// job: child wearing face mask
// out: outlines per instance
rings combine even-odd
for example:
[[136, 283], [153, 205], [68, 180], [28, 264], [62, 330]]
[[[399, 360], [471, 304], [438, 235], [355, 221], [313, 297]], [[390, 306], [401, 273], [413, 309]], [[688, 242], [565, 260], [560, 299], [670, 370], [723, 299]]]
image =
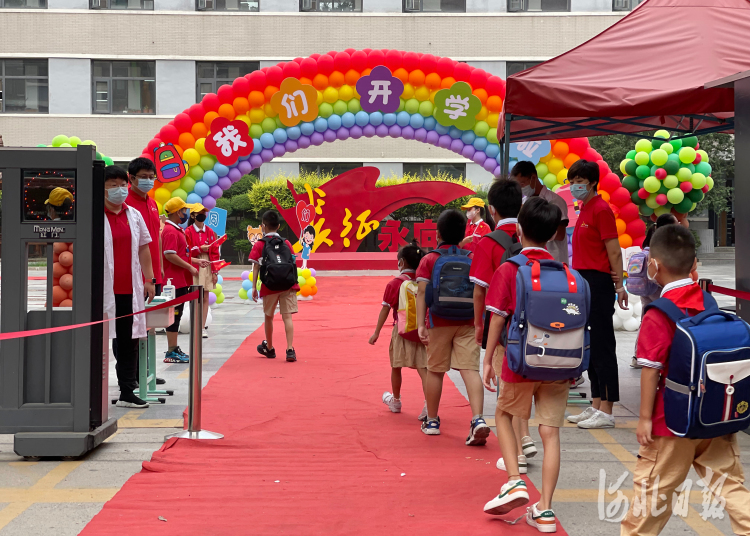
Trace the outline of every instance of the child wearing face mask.
[[460, 208], [466, 212], [467, 222], [465, 233], [465, 237], [459, 244], [460, 248], [474, 252], [477, 243], [481, 238], [492, 231], [492, 221], [488, 217], [489, 223], [484, 221], [485, 202], [479, 198], [471, 198], [467, 204]]
[[[217, 239], [216, 233], [209, 227], [204, 224], [209, 210], [199, 203], [196, 203], [190, 214], [190, 224], [187, 228], [185, 233], [190, 252], [192, 264], [198, 268], [198, 275], [193, 277], [193, 285], [203, 285], [204, 297], [204, 303], [208, 303], [209, 293], [217, 283], [218, 277], [217, 262], [211, 262], [220, 260], [218, 249], [218, 245], [211, 246]], [[206, 322], [209, 307], [205, 306], [203, 312], [203, 338], [208, 338]]]
[[[369, 344], [374, 345], [379, 338], [380, 332], [388, 317], [391, 310], [393, 311], [393, 326], [389, 349], [391, 368], [391, 376], [392, 392], [385, 392], [382, 397], [383, 403], [387, 405], [391, 412], [400, 414], [402, 405], [401, 398], [402, 368], [409, 368], [416, 369], [424, 385], [426, 374], [426, 347], [420, 342], [407, 340], [398, 334], [397, 316], [400, 288], [405, 281], [414, 281], [416, 269], [425, 253], [414, 240], [411, 244], [403, 247], [399, 250], [397, 259], [400, 275], [392, 279], [386, 286], [382, 302], [382, 306], [375, 331], [369, 340]], [[418, 419], [425, 420], [427, 416], [426, 402]]]

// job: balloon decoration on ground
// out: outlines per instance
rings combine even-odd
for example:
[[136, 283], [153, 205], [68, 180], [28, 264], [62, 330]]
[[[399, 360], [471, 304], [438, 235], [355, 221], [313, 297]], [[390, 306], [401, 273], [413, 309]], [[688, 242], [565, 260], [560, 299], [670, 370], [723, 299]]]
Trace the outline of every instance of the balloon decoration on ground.
[[316, 282], [316, 271], [312, 268], [304, 268], [306, 269], [297, 268], [298, 283], [301, 289], [297, 292], [297, 296], [303, 299], [310, 299], [317, 294], [318, 290]]
[[665, 130], [658, 130], [651, 140], [641, 138], [635, 145], [635, 149], [628, 152], [626, 158], [620, 163], [620, 169], [624, 176], [618, 195], [624, 197], [626, 192], [631, 200], [638, 205], [640, 214], [655, 220], [658, 216], [672, 212], [680, 220], [696, 208], [696, 206], [713, 187], [712, 170], [707, 153], [700, 148], [697, 138], [693, 136], [682, 139], [671, 139], [670, 133]]
[[[37, 147], [76, 147], [79, 145], [92, 145], [96, 147], [97, 145], [93, 140], [86, 140], [82, 141], [79, 137], [75, 136], [57, 135], [52, 140], [50, 144], [38, 144]], [[114, 164], [113, 160], [97, 150], [96, 155], [96, 160], [103, 160], [107, 166]]]
[[629, 306], [627, 310], [620, 309], [618, 305], [615, 305], [615, 313], [613, 316], [613, 326], [615, 330], [621, 330], [631, 332], [637, 331], [640, 327], [642, 314], [642, 305], [639, 297], [632, 294], [628, 294], [628, 300]]
[[209, 305], [212, 306], [219, 305], [223, 303], [225, 298], [222, 287], [223, 283], [223, 277], [220, 275], [218, 275], [217, 283], [212, 291], [210, 291], [209, 298]]
[[[252, 299], [252, 271], [244, 270], [241, 275], [241, 287], [238, 293], [239, 298], [243, 300], [248, 300]], [[258, 289], [260, 289], [260, 279], [258, 279]]]

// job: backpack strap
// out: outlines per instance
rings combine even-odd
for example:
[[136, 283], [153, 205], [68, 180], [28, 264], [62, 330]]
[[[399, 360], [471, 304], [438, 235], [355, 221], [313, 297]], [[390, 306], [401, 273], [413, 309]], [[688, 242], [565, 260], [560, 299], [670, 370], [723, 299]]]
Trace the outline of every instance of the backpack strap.
[[[703, 294], [705, 310], [690, 319], [690, 324], [697, 325], [707, 318], [716, 315], [725, 317], [728, 321], [736, 318], [732, 314], [724, 312], [720, 310], [714, 297], [704, 290]], [[688, 316], [670, 300], [666, 298], [659, 298], [644, 308], [643, 314], [653, 307], [660, 310], [676, 323]]]
[[518, 243], [519, 242], [505, 232], [505, 231], [499, 229], [485, 235], [495, 241], [499, 245], [506, 251], [510, 249], [514, 243]]
[[449, 254], [458, 255], [468, 256], [471, 252], [470, 251], [458, 248], [456, 245], [452, 245], [448, 248], [436, 248], [430, 251], [436, 253], [441, 256], [445, 254]]
[[677, 307], [672, 301], [666, 298], [660, 298], [647, 305], [644, 309], [643, 314], [644, 314], [654, 307], [662, 312], [672, 321], [676, 324], [687, 316], [684, 312]]
[[527, 265], [530, 261], [529, 260], [526, 256], [522, 254], [519, 254], [515, 256], [508, 259], [507, 260], [507, 261], [517, 265], [518, 267]]

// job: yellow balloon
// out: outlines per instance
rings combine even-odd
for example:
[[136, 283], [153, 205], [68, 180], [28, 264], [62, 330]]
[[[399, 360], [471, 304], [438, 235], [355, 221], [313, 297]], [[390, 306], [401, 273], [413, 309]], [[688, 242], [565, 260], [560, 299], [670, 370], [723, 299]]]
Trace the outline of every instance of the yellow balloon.
[[329, 87], [324, 90], [323, 95], [323, 100], [328, 103], [332, 104], [339, 100], [339, 91], [332, 87]]
[[311, 277], [311, 271], [308, 269], [304, 269], [300, 271], [300, 275], [306, 280]]
[[157, 201], [156, 202], [159, 214], [163, 214], [163, 205]]
[[554, 157], [547, 162], [548, 169], [550, 173], [557, 175], [560, 171], [564, 169], [564, 161], [558, 158]]
[[266, 118], [265, 113], [262, 108], [252, 108], [248, 113], [249, 118], [252, 124], [259, 124]]
[[196, 140], [194, 148], [199, 154], [199, 155], [203, 156], [208, 154], [207, 150], [205, 148], [205, 138], [201, 138], [197, 140]]
[[198, 164], [200, 160], [200, 153], [191, 147], [190, 149], [185, 150], [183, 154], [183, 158], [190, 166], [194, 166]]
[[268, 103], [264, 105], [264, 111], [266, 116], [272, 118], [276, 117], [278, 114], [273, 108], [270, 103]]
[[235, 120], [240, 120], [247, 124], [249, 129], [249, 127], [251, 124], [251, 122], [248, 116], [246, 115], [240, 115], [235, 117]]
[[567, 178], [568, 170], [566, 169], [561, 169], [557, 174], [557, 180], [559, 184], [564, 184], [564, 183]]
[[484, 106], [483, 105], [480, 111], [476, 116], [477, 121], [486, 121], [489, 115], [489, 113], [488, 109]]
[[489, 124], [491, 128], [497, 128], [499, 121], [499, 114], [497, 113], [491, 113], [493, 114], [489, 114], [486, 120], [488, 124]]
[[[162, 205], [171, 198], [171, 191], [163, 187], [161, 187], [155, 190], [154, 196], [154, 200], [161, 205]], [[173, 181], [176, 182], [178, 181]]]
[[553, 157], [554, 156], [550, 150], [550, 153], [549, 153], [540, 159], [540, 163], [548, 163]]
[[421, 86], [415, 90], [415, 97], [420, 101], [426, 101], [430, 99], [430, 93], [429, 89], [425, 86]]
[[318, 90], [317, 93], [317, 104], [318, 106], [323, 103], [323, 94], [322, 92]]
[[311, 277], [306, 278], [306, 285], [308, 285], [311, 287], [315, 285], [316, 283], [316, 278], [311, 276]]
[[343, 85], [339, 90], [339, 98], [344, 101], [350, 101], [354, 96], [354, 89], [348, 85]]
[[164, 183], [162, 187], [166, 189], [170, 192], [172, 192], [177, 189], [180, 188], [181, 181], [172, 181], [170, 182]]
[[404, 100], [407, 100], [413, 97], [415, 93], [415, 89], [414, 88], [411, 84], [407, 83], [405, 84], [404, 85], [404, 89], [401, 96]]

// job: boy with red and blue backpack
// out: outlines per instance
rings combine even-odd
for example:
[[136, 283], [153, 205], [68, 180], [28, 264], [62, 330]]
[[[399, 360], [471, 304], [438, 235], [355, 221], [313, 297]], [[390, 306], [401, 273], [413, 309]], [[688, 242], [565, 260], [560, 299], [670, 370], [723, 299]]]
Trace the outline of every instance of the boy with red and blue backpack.
[[523, 246], [520, 254], [501, 264], [493, 276], [486, 300], [487, 311], [493, 313], [489, 330], [486, 355], [496, 359], [484, 359], [483, 382], [487, 390], [494, 391], [493, 382], [497, 385], [498, 395], [496, 410], [497, 437], [504, 457], [498, 461], [498, 468], [507, 472], [508, 480], [502, 487], [499, 495], [485, 505], [484, 512], [494, 515], [502, 515], [529, 502], [527, 487], [520, 475], [517, 441], [512, 424], [512, 418], [529, 419], [533, 400], [544, 450], [541, 497], [538, 503], [527, 509], [526, 520], [528, 524], [545, 533], [557, 532], [556, 519], [551, 503], [560, 468], [560, 444], [559, 429], [563, 426], [570, 379], [579, 376], [588, 367], [589, 349], [588, 319], [590, 302], [588, 285], [581, 275], [555, 260], [546, 249], [546, 244], [556, 233], [562, 217], [560, 208], [539, 197], [534, 197], [526, 201], [519, 213], [517, 233]]
[[649, 512], [635, 512], [635, 501], [621, 525], [621, 535], [655, 535], [660, 533], [672, 514], [675, 491], [685, 480], [692, 465], [710, 489], [721, 497], [735, 533], [750, 535], [750, 491], [743, 486], [744, 476], [735, 432], [745, 429], [750, 422], [750, 327], [738, 317], [721, 311], [712, 297], [703, 291], [690, 275], [696, 268], [695, 241], [690, 231], [678, 225], [667, 225], [656, 230], [651, 240], [647, 270], [649, 279], [654, 279], [662, 288], [661, 297], [646, 307], [638, 341], [638, 363], [642, 365], [640, 416], [637, 429], [637, 437], [640, 447], [634, 474], [634, 496], [648, 498]]

